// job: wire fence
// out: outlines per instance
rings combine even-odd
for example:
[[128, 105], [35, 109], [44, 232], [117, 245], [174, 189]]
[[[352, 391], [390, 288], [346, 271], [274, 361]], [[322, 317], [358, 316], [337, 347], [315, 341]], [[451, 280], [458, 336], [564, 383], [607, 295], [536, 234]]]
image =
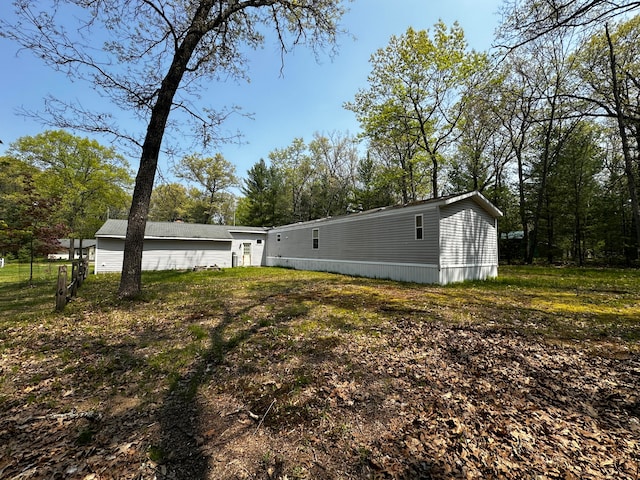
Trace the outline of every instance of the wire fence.
[[11, 262], [5, 261], [3, 267], [0, 267], [0, 283], [27, 283], [31, 280], [36, 283], [54, 282], [58, 274], [58, 267], [65, 262], [36, 262], [32, 265], [28, 262]]

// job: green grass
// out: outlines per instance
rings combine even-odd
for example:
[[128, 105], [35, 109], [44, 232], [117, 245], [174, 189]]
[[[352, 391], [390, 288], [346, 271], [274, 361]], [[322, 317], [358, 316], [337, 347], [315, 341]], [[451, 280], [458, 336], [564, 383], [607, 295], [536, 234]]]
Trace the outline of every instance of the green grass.
[[[144, 293], [139, 301], [124, 301], [117, 299], [118, 275], [91, 275], [63, 312], [55, 312], [53, 268], [49, 264], [37, 265], [41, 280], [31, 286], [23, 282], [25, 265], [10, 264], [3, 270], [0, 285], [0, 351], [23, 352], [25, 362], [31, 359], [35, 368], [29, 375], [25, 369], [24, 385], [33, 385], [59, 367], [62, 375], [78, 375], [87, 391], [108, 383], [113, 390], [121, 387], [112, 383], [117, 377], [126, 383], [132, 394], [149, 395], [164, 389], [178, 388], [176, 379], [183, 378], [197, 358], [208, 358], [211, 363], [220, 363], [231, 350], [248, 359], [258, 350], [284, 356], [293, 354], [282, 347], [303, 348], [315, 356], [333, 348], [343, 335], [379, 337], [384, 334], [385, 324], [406, 320], [467, 325], [471, 324], [511, 330], [547, 341], [610, 352], [637, 351], [640, 338], [640, 273], [636, 270], [523, 267], [501, 267], [499, 279], [442, 286], [421, 285], [285, 269], [255, 268], [229, 269], [218, 272], [148, 272], [143, 275]], [[302, 369], [291, 386], [293, 390], [308, 373]], [[260, 356], [250, 368], [260, 368]], [[194, 372], [204, 378], [205, 372]]]

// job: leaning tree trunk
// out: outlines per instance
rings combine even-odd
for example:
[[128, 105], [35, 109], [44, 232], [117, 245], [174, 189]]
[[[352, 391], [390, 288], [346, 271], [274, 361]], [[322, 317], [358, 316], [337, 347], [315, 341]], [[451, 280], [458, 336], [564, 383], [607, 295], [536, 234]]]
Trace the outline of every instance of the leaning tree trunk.
[[142, 149], [140, 164], [134, 188], [125, 241], [122, 272], [119, 289], [119, 296], [127, 298], [136, 296], [141, 290], [142, 259], [144, 235], [149, 207], [162, 140], [175, 95], [194, 50], [202, 38], [204, 30], [197, 27], [205, 22], [212, 7], [212, 2], [201, 2], [200, 6], [196, 12], [192, 26], [181, 45], [177, 48], [171, 65], [161, 85], [156, 102], [152, 110], [150, 119]]

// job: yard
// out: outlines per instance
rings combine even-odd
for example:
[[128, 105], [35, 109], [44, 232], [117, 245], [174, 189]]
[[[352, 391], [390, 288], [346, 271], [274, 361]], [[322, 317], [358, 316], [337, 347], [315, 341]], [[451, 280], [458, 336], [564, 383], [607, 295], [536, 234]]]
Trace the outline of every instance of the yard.
[[213, 271], [146, 273], [144, 298], [131, 303], [116, 299], [117, 275], [91, 276], [62, 314], [54, 312], [55, 278], [38, 277], [33, 287], [0, 269], [0, 478], [25, 479], [354, 479], [369, 478], [640, 479], [640, 272], [632, 270], [502, 267], [498, 280], [445, 286], [428, 286], [272, 268], [242, 268]]

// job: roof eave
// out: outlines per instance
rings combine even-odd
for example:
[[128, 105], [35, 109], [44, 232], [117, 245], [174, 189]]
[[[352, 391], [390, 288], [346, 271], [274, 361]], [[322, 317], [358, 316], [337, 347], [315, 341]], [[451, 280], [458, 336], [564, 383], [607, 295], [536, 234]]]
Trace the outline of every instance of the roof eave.
[[447, 205], [458, 202], [464, 200], [468, 198], [472, 198], [480, 205], [489, 213], [496, 217], [502, 217], [503, 213], [496, 207], [483, 195], [477, 191], [472, 191], [454, 197], [448, 198], [442, 201], [441, 205]]

